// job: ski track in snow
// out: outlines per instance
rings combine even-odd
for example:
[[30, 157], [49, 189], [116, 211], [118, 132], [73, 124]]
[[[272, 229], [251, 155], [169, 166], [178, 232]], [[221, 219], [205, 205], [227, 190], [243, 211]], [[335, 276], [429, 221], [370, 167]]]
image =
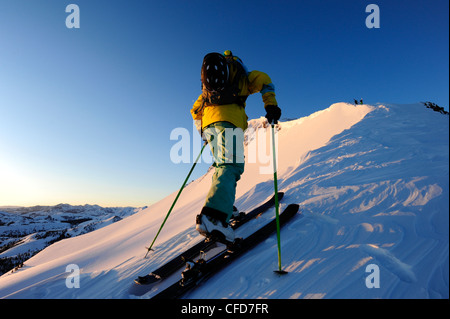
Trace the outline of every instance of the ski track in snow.
[[[277, 267], [277, 243], [275, 234], [187, 294], [187, 298], [449, 298], [449, 256], [448, 117], [429, 110], [422, 105], [399, 105], [355, 106], [339, 103], [308, 117], [281, 124], [278, 134], [279, 148], [279, 191], [285, 192], [280, 209], [291, 203], [299, 203], [301, 212], [281, 230], [283, 268], [290, 274], [280, 277], [272, 273]], [[61, 258], [61, 250], [51, 246], [30, 260], [22, 270], [0, 277], [0, 297], [35, 298], [136, 298], [127, 293], [132, 280], [155, 269], [180, 252], [200, 240], [194, 229], [195, 216], [201, 207], [210, 182], [210, 173], [187, 186], [149, 259], [143, 260], [144, 248], [155, 234], [173, 199], [172, 195], [142, 212], [94, 233], [112, 238], [99, 245], [103, 253], [92, 251], [81, 237], [70, 242], [73, 252], [71, 257]], [[245, 211], [249, 211], [268, 198], [273, 190], [273, 181], [270, 176], [258, 174], [257, 164], [249, 164], [238, 186], [236, 206]], [[81, 289], [66, 289], [64, 267], [71, 262], [82, 264]], [[376, 264], [380, 270], [380, 288], [366, 288], [365, 281], [368, 274], [365, 270], [368, 264]], [[273, 208], [238, 232], [242, 236], [274, 217]], [[249, 123], [267, 131], [256, 119]], [[257, 142], [253, 136], [248, 139], [249, 143]], [[119, 236], [122, 241], [118, 249]]]

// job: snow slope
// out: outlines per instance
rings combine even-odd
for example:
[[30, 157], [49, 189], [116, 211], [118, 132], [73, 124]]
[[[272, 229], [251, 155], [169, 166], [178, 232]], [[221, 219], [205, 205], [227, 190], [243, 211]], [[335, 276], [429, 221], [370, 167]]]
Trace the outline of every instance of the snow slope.
[[[425, 108], [422, 104], [406, 105], [354, 105], [337, 103], [324, 110], [297, 120], [281, 123], [278, 132], [278, 164], [279, 190], [286, 192], [280, 208], [294, 202], [300, 204], [303, 212], [281, 230], [283, 267], [290, 273], [279, 278], [271, 271], [277, 268], [276, 239], [272, 236], [186, 296], [190, 298], [449, 298], [449, 174], [449, 117]], [[210, 183], [212, 171], [204, 178], [200, 178], [186, 187], [160, 235], [150, 259], [143, 259], [145, 249], [156, 233], [177, 192], [142, 211], [94, 232], [60, 241], [50, 246], [26, 262], [24, 267], [16, 272], [0, 276], [0, 298], [137, 298], [129, 294], [129, 287], [134, 277], [150, 272], [186, 248], [201, 240], [194, 227], [195, 216], [201, 208]], [[260, 161], [246, 164], [246, 171], [238, 184], [236, 206], [243, 211], [248, 211], [273, 194], [272, 174], [261, 174], [261, 167], [270, 166], [261, 155]], [[252, 150], [256, 143], [268, 143], [270, 131], [262, 126], [262, 119], [251, 120], [246, 150]], [[80, 269], [80, 288], [66, 288], [66, 266], [75, 263]], [[369, 275], [365, 268], [371, 264], [378, 266], [380, 271], [380, 288], [367, 288], [366, 279]], [[242, 236], [274, 216], [273, 208], [239, 232]], [[150, 292], [141, 298], [149, 298], [155, 292]]]

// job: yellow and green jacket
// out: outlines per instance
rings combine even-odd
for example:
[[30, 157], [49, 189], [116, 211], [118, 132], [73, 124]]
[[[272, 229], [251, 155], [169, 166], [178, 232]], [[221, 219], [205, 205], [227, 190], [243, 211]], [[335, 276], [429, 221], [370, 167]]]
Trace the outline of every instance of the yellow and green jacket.
[[[219, 105], [209, 104], [205, 102], [201, 94], [194, 104], [191, 110], [192, 117], [197, 123], [201, 121], [201, 129], [202, 129], [213, 123], [221, 121], [229, 122], [236, 126], [246, 130], [248, 125], [247, 122], [248, 118], [245, 112], [245, 105], [231, 104]], [[263, 102], [265, 107], [269, 105], [277, 105], [274, 86], [269, 76], [263, 72], [257, 71], [252, 71], [247, 74], [248, 81], [243, 79], [239, 82], [240, 96], [247, 96], [259, 92], [261, 93]]]

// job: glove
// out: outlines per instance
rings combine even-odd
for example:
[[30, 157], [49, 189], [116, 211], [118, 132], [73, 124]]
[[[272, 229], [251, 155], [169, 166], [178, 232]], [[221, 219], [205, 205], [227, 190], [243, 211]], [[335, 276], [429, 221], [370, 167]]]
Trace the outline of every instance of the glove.
[[270, 124], [277, 124], [281, 116], [281, 110], [278, 106], [274, 105], [268, 105], [264, 108], [266, 109], [266, 114], [265, 116], [269, 123]]

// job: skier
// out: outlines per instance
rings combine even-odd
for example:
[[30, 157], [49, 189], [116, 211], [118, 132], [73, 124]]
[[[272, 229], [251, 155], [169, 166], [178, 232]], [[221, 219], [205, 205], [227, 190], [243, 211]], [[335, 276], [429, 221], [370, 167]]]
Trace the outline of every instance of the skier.
[[237, 182], [244, 171], [244, 155], [243, 142], [248, 118], [245, 112], [245, 103], [248, 96], [257, 92], [261, 93], [268, 122], [276, 124], [282, 114], [275, 97], [274, 86], [269, 76], [263, 72], [257, 71], [248, 72], [241, 59], [234, 55], [228, 50], [223, 53], [209, 53], [204, 57], [201, 71], [202, 93], [192, 107], [191, 114], [202, 137], [210, 146], [213, 155], [215, 171], [213, 175], [212, 184], [206, 198], [204, 206], [196, 219], [196, 228], [199, 233], [206, 237], [212, 236], [219, 240], [230, 242], [234, 241], [234, 230], [227, 225], [233, 213]]

